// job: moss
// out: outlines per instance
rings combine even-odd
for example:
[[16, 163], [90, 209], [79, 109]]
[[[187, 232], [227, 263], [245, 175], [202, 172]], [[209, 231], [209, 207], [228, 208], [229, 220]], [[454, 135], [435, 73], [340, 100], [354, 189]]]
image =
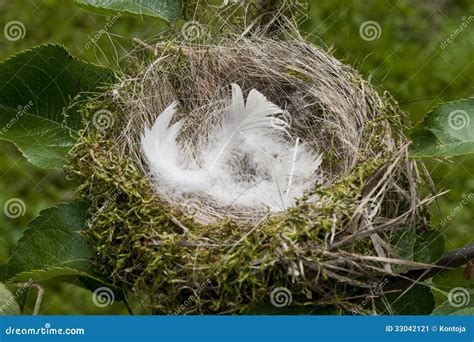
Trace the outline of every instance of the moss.
[[298, 80], [309, 83], [313, 82], [312, 81], [312, 79], [303, 72], [299, 70], [293, 68], [289, 68], [286, 70], [286, 74], [293, 77]]
[[[316, 205], [302, 200], [284, 215], [271, 217], [256, 229], [251, 225], [237, 224], [230, 220], [212, 225], [202, 225], [173, 208], [169, 208], [152, 194], [149, 183], [134, 166], [132, 162], [121, 156], [114, 148], [112, 140], [105, 139], [100, 132], [86, 132], [72, 152], [68, 172], [69, 177], [77, 181], [79, 193], [90, 203], [88, 226], [89, 235], [95, 240], [98, 258], [94, 261], [98, 269], [112, 278], [117, 284], [134, 290], [149, 307], [164, 313], [171, 313], [177, 310], [195, 290], [204, 284], [209, 284], [196, 300], [187, 305], [183, 313], [235, 311], [245, 311], [259, 303], [268, 303], [270, 290], [277, 285], [289, 288], [293, 296], [293, 303], [302, 305], [315, 302], [325, 296], [319, 290], [315, 290], [313, 277], [301, 278], [296, 264], [297, 260], [311, 260], [310, 265], [316, 270], [324, 259], [320, 249], [307, 247], [321, 245], [335, 223], [349, 222], [360, 197], [365, 182], [383, 164], [383, 160], [375, 158], [360, 164], [353, 173], [326, 188], [319, 188], [306, 197], [316, 195], [320, 198]], [[333, 288], [336, 284], [325, 278], [323, 273], [318, 289]], [[178, 221], [189, 230], [184, 235]]]
[[[213, 0], [204, 2], [197, 0], [188, 0], [184, 3], [183, 16], [186, 20], [196, 20], [196, 13], [199, 13], [199, 22], [204, 23], [213, 22], [215, 27], [220, 27], [225, 24], [227, 26], [239, 26], [245, 29], [250, 22], [258, 21], [262, 25], [274, 22], [276, 18], [275, 14], [285, 15], [300, 20], [307, 18], [306, 10], [310, 7], [306, 1], [296, 0], [247, 0], [244, 6], [239, 6], [231, 3], [230, 6], [222, 6], [222, 2], [218, 0]], [[222, 25], [216, 25], [218, 23]]]
[[[77, 144], [72, 151], [67, 171], [69, 178], [75, 180], [81, 196], [90, 203], [86, 230], [95, 243], [97, 255], [94, 262], [98, 270], [107, 275], [117, 284], [134, 292], [144, 304], [158, 313], [199, 313], [246, 312], [256, 307], [269, 305], [271, 290], [276, 287], [286, 287], [291, 292], [294, 305], [334, 305], [345, 307], [349, 304], [345, 298], [359, 292], [361, 285], [368, 286], [380, 276], [373, 265], [361, 266], [359, 259], [350, 259], [355, 255], [374, 255], [372, 242], [364, 239], [355, 239], [336, 251], [326, 249], [333, 239], [343, 240], [354, 236], [363, 219], [368, 210], [358, 208], [380, 172], [392, 162], [395, 152], [391, 142], [404, 141], [400, 111], [389, 97], [372, 105], [370, 114], [359, 130], [365, 147], [358, 149], [354, 165], [345, 170], [334, 172], [340, 162], [338, 150], [329, 148], [324, 157], [325, 166], [334, 177], [330, 182], [309, 191], [294, 206], [283, 213], [268, 216], [258, 224], [225, 219], [213, 224], [201, 224], [183, 208], [172, 207], [160, 200], [148, 180], [129, 155], [136, 146], [117, 144], [117, 138], [126, 122], [126, 116], [114, 102], [106, 97], [90, 101], [83, 109], [83, 116], [90, 119], [98, 109], [108, 108], [114, 114], [115, 126], [104, 132], [97, 131], [90, 125], [81, 134]], [[189, 65], [182, 50], [171, 51], [176, 58], [160, 67], [180, 99], [187, 97], [185, 79], [178, 77]], [[394, 198], [398, 201], [395, 210], [388, 199], [380, 204], [385, 219], [394, 218], [409, 207], [405, 199]], [[397, 165], [397, 185], [409, 187], [405, 164]], [[304, 82], [306, 76], [291, 68], [289, 75]], [[364, 92], [357, 77], [356, 91]], [[415, 223], [406, 229], [419, 229]], [[339, 139], [338, 132], [331, 132], [335, 139]], [[315, 107], [315, 114], [324, 109]]]

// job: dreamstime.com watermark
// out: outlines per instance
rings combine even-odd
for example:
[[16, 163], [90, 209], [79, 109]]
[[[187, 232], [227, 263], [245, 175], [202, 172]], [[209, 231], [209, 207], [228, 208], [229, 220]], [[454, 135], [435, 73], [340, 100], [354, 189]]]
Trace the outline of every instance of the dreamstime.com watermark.
[[453, 31], [451, 35], [442, 42], [441, 41], [440, 48], [443, 50], [459, 36], [468, 26], [468, 25], [474, 21], [474, 16], [470, 15], [472, 16], [466, 17], [461, 17], [462, 21], [460, 25]]
[[110, 111], [105, 109], [103, 109], [94, 113], [92, 120], [92, 122], [95, 128], [100, 131], [104, 131], [108, 129], [113, 126], [115, 122], [115, 118], [114, 114]]
[[186, 41], [190, 42], [194, 42], [200, 40], [205, 40], [209, 38], [209, 32], [204, 25], [196, 21], [187, 21], [183, 26], [181, 31], [183, 36]]
[[9, 307], [16, 303], [19, 297], [33, 285], [33, 279], [29, 278], [28, 282], [22, 283], [12, 296], [6, 301], [3, 304], [0, 308], [0, 314], [2, 314], [6, 311], [7, 311]]
[[243, 5], [248, 1], [246, 0], [223, 0], [223, 1], [222, 5], [224, 6], [228, 6], [230, 4], [238, 4]]
[[4, 207], [3, 208], [5, 216], [6, 216], [11, 219], [14, 219], [24, 215], [26, 211], [26, 206], [23, 200], [22, 200], [18, 198], [10, 198], [4, 203]]
[[17, 328], [10, 326], [5, 329], [5, 334], [8, 335], [85, 335], [85, 328], [53, 328], [50, 323], [44, 323], [44, 327], [34, 328]]
[[461, 287], [456, 287], [452, 289], [451, 289], [449, 293], [448, 294], [448, 302], [451, 306], [455, 308], [459, 308], [464, 307], [468, 305], [470, 301], [470, 295], [469, 291], [465, 288]]
[[8, 40], [13, 42], [24, 38], [26, 34], [26, 27], [21, 21], [15, 20], [7, 23], [4, 27], [4, 37]]
[[195, 216], [200, 214], [201, 210], [200, 202], [196, 199], [186, 199], [183, 203], [181, 207], [182, 207], [182, 211], [184, 215], [189, 216]]
[[445, 217], [440, 221], [439, 226], [443, 228], [445, 227], [447, 223], [453, 219], [463, 208], [466, 204], [470, 202], [474, 197], [474, 193], [470, 193], [468, 194], [463, 194], [462, 196], [463, 198], [461, 202]]
[[115, 301], [115, 295], [112, 289], [111, 289], [107, 287], [100, 287], [95, 290], [94, 291], [92, 295], [92, 301], [94, 305], [100, 308], [101, 308], [112, 305]]
[[373, 301], [373, 299], [380, 297], [383, 293], [384, 288], [390, 283], [388, 282], [390, 282], [388, 278], [384, 278], [383, 280], [379, 282], [375, 288], [371, 289], [371, 293], [364, 298], [357, 307], [351, 310], [352, 314], [355, 315], [359, 314], [359, 312], [363, 310], [367, 305]]
[[293, 119], [292, 115], [287, 111], [285, 109], [280, 115], [271, 117], [271, 126], [275, 129], [280, 130], [284, 128], [285, 129], [292, 127]]
[[373, 41], [379, 39], [382, 33], [382, 31], [381, 27], [379, 23], [375, 21], [365, 21], [360, 25], [359, 30], [359, 34], [362, 39], [366, 41]]
[[462, 110], [455, 110], [451, 112], [450, 112], [448, 116], [448, 124], [451, 129], [455, 131], [457, 131], [461, 130], [470, 126], [470, 117], [468, 113], [466, 111]]
[[103, 205], [88, 219], [86, 223], [87, 225], [91, 225], [97, 219], [101, 213], [109, 207], [112, 203], [116, 202], [118, 198], [122, 193], [123, 192], [119, 191], [115, 193], [105, 201]]
[[13, 117], [5, 124], [0, 131], [0, 135], [6, 133], [10, 128], [14, 126], [17, 121], [22, 117], [29, 112], [34, 105], [34, 101], [29, 101], [27, 104], [18, 106], [17, 109], [15, 116]]
[[292, 301], [292, 295], [290, 291], [290, 290], [285, 287], [276, 287], [278, 288], [274, 288], [270, 294], [270, 301], [272, 305], [278, 308], [284, 307], [290, 305]]
[[122, 17], [121, 13], [118, 14], [112, 17], [107, 17], [106, 22], [103, 28], [87, 41], [84, 46], [86, 50], [90, 48], [97, 43], [102, 36], [107, 33], [112, 26]]
[[173, 315], [178, 315], [183, 311], [193, 302], [195, 302], [199, 300], [200, 296], [200, 294], [210, 286], [210, 282], [209, 281], [205, 281], [201, 286], [195, 290], [193, 290], [194, 293], [190, 296], [174, 311]]

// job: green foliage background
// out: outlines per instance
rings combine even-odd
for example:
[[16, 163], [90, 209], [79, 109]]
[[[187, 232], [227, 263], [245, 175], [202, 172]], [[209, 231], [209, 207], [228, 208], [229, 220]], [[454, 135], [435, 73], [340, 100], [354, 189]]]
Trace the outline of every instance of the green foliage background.
[[[302, 28], [314, 42], [333, 50], [335, 56], [356, 68], [382, 92], [387, 89], [400, 103], [414, 123], [420, 121], [431, 107], [441, 102], [474, 96], [474, 17], [474, 2], [470, 0], [318, 0], [311, 3], [310, 18]], [[26, 31], [24, 38], [13, 42], [0, 35], [0, 58], [4, 59], [21, 50], [45, 42], [63, 43], [75, 56], [104, 65], [116, 65], [116, 56], [123, 57], [132, 45], [129, 38], [138, 37], [145, 40], [156, 35], [162, 24], [152, 20], [119, 18], [105, 34], [99, 33], [107, 24], [107, 17], [91, 14], [73, 5], [72, 0], [0, 0], [0, 34], [8, 21], [19, 20], [25, 25]], [[26, 206], [25, 215], [12, 220], [0, 212], [0, 262], [6, 260], [29, 221], [38, 215], [39, 211], [73, 196], [61, 171], [48, 172], [31, 166], [16, 150], [13, 145], [0, 141], [0, 207], [10, 198], [21, 198]], [[442, 228], [448, 251], [473, 242], [474, 201], [461, 206], [462, 195], [474, 192], [474, 156], [457, 157], [446, 163], [431, 161], [427, 165], [439, 190], [451, 190], [433, 206], [433, 224], [438, 224], [442, 218], [456, 210], [456, 214]], [[42, 314], [100, 314], [125, 313], [123, 304], [118, 303], [106, 308], [98, 308], [93, 305], [90, 293], [73, 286], [56, 283], [46, 286], [46, 294], [42, 310]], [[359, 35], [360, 24], [373, 20], [381, 26], [380, 38], [366, 42]], [[443, 50], [440, 44], [457, 30], [458, 34]], [[454, 284], [460, 276], [456, 273], [452, 275], [453, 281], [443, 279], [445, 285]], [[459, 34], [459, 29], [463, 21], [468, 23]]]

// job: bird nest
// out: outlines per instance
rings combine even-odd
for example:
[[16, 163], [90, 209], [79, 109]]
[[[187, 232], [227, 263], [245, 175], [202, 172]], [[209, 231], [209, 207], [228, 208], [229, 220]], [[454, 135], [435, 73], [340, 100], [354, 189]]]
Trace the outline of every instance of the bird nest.
[[[407, 158], [407, 141], [403, 133], [403, 114], [389, 95], [379, 96], [359, 74], [321, 49], [297, 37], [287, 35], [276, 38], [261, 36], [222, 37], [217, 44], [198, 45], [176, 40], [152, 46], [152, 57], [144, 52], [107, 94], [83, 107], [86, 116], [97, 122], [97, 113], [109, 115], [107, 129], [101, 124], [86, 128], [71, 154], [69, 175], [78, 181], [79, 191], [91, 204], [87, 229], [97, 249], [96, 267], [116, 283], [134, 291], [145, 304], [159, 313], [219, 313], [238, 312], [265, 307], [275, 301], [272, 290], [283, 287], [292, 296], [292, 305], [331, 306], [350, 311], [356, 305], [345, 299], [376, 286], [381, 276], [398, 272], [395, 265], [411, 263], [399, 258], [394, 243], [401, 232], [427, 230], [425, 205], [418, 193], [420, 178], [415, 162]], [[299, 164], [298, 157], [283, 160], [290, 171], [282, 177], [284, 185], [273, 199], [282, 206], [255, 205], [255, 201], [221, 201], [218, 194], [169, 186], [153, 163], [153, 148], [146, 153], [144, 140], [162, 114], [176, 101], [166, 129], [177, 123], [172, 142], [182, 147], [169, 152], [196, 158], [190, 172], [197, 172], [202, 145], [211, 138], [213, 128], [221, 126], [240, 89], [248, 105], [253, 90], [275, 110], [261, 119], [273, 121], [277, 143], [289, 147], [283, 156], [298, 155], [297, 147], [314, 157], [309, 164]], [[244, 161], [252, 158], [240, 151], [247, 142], [241, 140], [229, 155], [238, 155], [239, 186], [268, 180], [268, 172], [259, 176], [261, 162]], [[310, 170], [291, 166], [309, 165]], [[293, 185], [300, 190], [292, 193]]]

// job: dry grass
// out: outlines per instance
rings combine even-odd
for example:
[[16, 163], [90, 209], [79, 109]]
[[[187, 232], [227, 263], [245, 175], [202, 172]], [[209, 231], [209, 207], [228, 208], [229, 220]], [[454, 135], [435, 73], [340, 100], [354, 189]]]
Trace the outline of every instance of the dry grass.
[[[353, 306], [343, 298], [357, 293], [358, 288], [373, 288], [381, 276], [395, 273], [393, 264], [421, 268], [426, 266], [399, 258], [392, 245], [401, 229], [415, 231], [428, 229], [425, 207], [431, 198], [420, 200], [419, 187], [422, 180], [415, 163], [407, 157], [407, 141], [402, 132], [403, 115], [389, 95], [381, 98], [356, 71], [338, 61], [325, 51], [304, 41], [293, 29], [268, 35], [260, 33], [243, 36], [226, 36], [211, 44], [191, 44], [182, 39], [146, 46], [153, 54], [153, 59], [145, 64], [141, 57], [133, 75], [125, 74], [113, 90], [112, 107], [120, 118], [118, 135], [105, 137], [92, 133], [77, 146], [72, 165], [73, 173], [84, 181], [81, 192], [99, 208], [116, 188], [120, 189], [120, 201], [101, 211], [90, 229], [98, 244], [99, 260], [104, 271], [117, 281], [135, 290], [149, 306], [164, 312], [174, 312], [196, 288], [206, 284], [206, 289], [181, 313], [241, 311], [267, 301], [272, 288], [277, 285], [289, 287], [296, 304], [332, 304], [348, 310]], [[149, 171], [139, 147], [140, 135], [172, 101], [179, 100], [182, 116], [189, 119], [181, 139], [190, 139], [205, 132], [226, 104], [231, 83], [238, 83], [246, 92], [255, 87], [273, 102], [291, 113], [291, 133], [302, 138], [323, 155], [324, 184], [308, 190], [307, 194], [285, 212], [273, 215], [259, 211], [225, 210], [215, 203], [194, 199], [192, 216], [184, 205], [160, 193], [148, 179]]]
[[[217, 120], [228, 103], [230, 84], [237, 83], [247, 92], [254, 87], [290, 114], [291, 135], [299, 137], [306, 142], [318, 153], [324, 152], [326, 157], [323, 169], [327, 185], [349, 173], [360, 162], [384, 153], [391, 153], [401, 148], [402, 141], [395, 142], [388, 121], [383, 119], [385, 106], [377, 95], [355, 72], [320, 49], [297, 38], [288, 36], [284, 39], [272, 39], [254, 35], [249, 37], [230, 37], [223, 39], [216, 45], [205, 46], [188, 44], [185, 40], [155, 45], [156, 59], [139, 74], [123, 81], [124, 91], [120, 93], [124, 111], [128, 116], [119, 144], [126, 147], [143, 171], [147, 174], [147, 166], [142, 159], [141, 151], [135, 147], [145, 127], [152, 125], [158, 114], [174, 101], [179, 101], [181, 114], [188, 121], [181, 139], [198, 141]], [[261, 218], [266, 212], [245, 213], [237, 208], [232, 209], [213, 207], [196, 199], [197, 204], [202, 210], [200, 214], [203, 221], [210, 222], [230, 216], [238, 218]], [[370, 137], [383, 134], [377, 138], [381, 145], [374, 151]], [[171, 196], [164, 199], [174, 205], [178, 205]]]

